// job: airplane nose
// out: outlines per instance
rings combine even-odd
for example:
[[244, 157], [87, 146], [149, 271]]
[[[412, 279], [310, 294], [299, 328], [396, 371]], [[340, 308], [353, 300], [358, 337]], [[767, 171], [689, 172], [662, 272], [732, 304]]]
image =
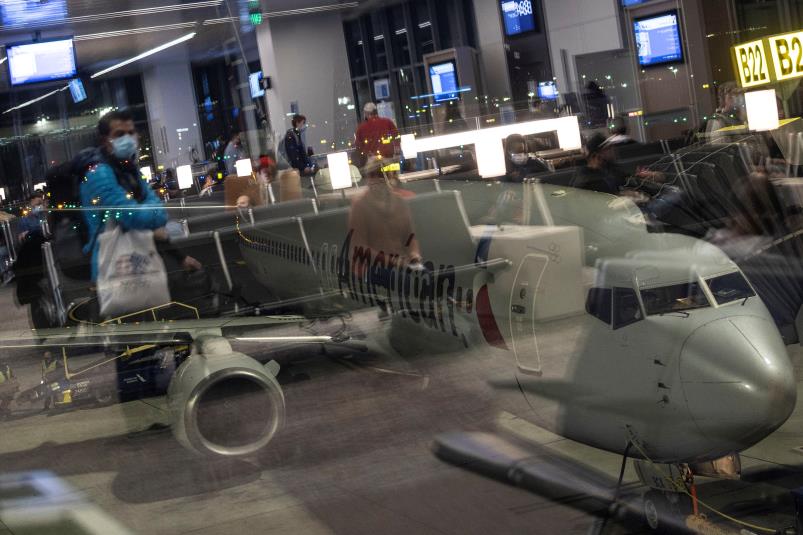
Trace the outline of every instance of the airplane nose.
[[711, 445], [712, 454], [723, 454], [744, 449], [761, 440], [783, 424], [792, 413], [796, 402], [796, 385], [793, 368], [785, 347], [774, 323], [764, 318], [753, 316], [735, 316], [714, 321], [696, 329], [684, 344], [680, 359], [680, 375], [689, 411], [704, 440]]

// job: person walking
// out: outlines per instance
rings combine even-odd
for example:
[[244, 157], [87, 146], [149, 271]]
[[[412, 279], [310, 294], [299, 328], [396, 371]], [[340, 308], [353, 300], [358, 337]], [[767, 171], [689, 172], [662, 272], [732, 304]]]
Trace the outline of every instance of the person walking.
[[306, 128], [307, 120], [305, 116], [297, 114], [293, 116], [291, 123], [293, 127], [287, 131], [284, 141], [284, 151], [289, 164], [293, 168], [297, 170], [302, 175], [311, 175], [315, 173], [314, 166], [310, 160], [307, 149], [305, 146], [302, 135]]
[[398, 129], [392, 120], [379, 116], [377, 105], [370, 101], [363, 108], [364, 120], [358, 127], [355, 133], [355, 145], [357, 149], [356, 165], [361, 168], [365, 166], [370, 157], [378, 157], [387, 159], [395, 157], [400, 148], [400, 141]]

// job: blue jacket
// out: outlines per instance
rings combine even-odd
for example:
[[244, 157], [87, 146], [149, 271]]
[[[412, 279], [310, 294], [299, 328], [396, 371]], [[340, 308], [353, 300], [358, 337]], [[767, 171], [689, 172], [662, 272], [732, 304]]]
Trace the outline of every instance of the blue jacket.
[[[154, 230], [165, 226], [168, 219], [167, 214], [162, 202], [143, 179], [144, 198], [140, 203], [119, 184], [115, 172], [109, 164], [101, 163], [89, 169], [80, 187], [81, 207], [100, 206], [108, 209], [86, 210], [84, 216], [90, 241], [84, 246], [84, 252], [92, 255], [92, 279], [96, 281], [98, 273], [98, 258], [99, 242], [97, 238], [102, 231], [106, 216], [116, 218], [116, 223], [126, 230]], [[153, 209], [140, 209], [144, 206], [153, 206]]]

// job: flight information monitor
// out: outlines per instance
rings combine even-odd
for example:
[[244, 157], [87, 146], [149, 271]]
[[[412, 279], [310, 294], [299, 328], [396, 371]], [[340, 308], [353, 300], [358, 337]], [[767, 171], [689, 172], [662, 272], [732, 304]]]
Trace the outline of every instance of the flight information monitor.
[[11, 85], [16, 86], [34, 83], [74, 78], [77, 73], [73, 38], [13, 45], [7, 45], [6, 50], [7, 54]]
[[455, 61], [449, 61], [429, 66], [430, 76], [435, 102], [441, 102], [458, 99], [459, 88]]
[[536, 29], [533, 7], [533, 2], [530, 0], [501, 0], [501, 6], [505, 29], [506, 36], [513, 36], [532, 31]]
[[84, 86], [80, 78], [75, 78], [69, 82], [69, 89], [74, 103], [79, 103], [85, 101], [87, 98], [87, 94]]
[[0, 23], [4, 27], [17, 27], [35, 25], [41, 25], [44, 23], [52, 23], [65, 19], [68, 13], [67, 6], [67, 0], [0, 0]]
[[249, 74], [249, 80], [250, 92], [253, 99], [264, 97], [265, 91], [263, 87], [262, 88], [263, 72], [258, 70], [257, 72]]
[[679, 23], [679, 16], [677, 11], [672, 11], [634, 20], [635, 39], [638, 51], [639, 64], [643, 67], [679, 62], [683, 60], [683, 54]]
[[554, 100], [558, 98], [558, 94], [557, 87], [554, 81], [549, 81], [547, 82], [540, 82], [538, 85], [538, 94], [539, 98], [546, 100]]

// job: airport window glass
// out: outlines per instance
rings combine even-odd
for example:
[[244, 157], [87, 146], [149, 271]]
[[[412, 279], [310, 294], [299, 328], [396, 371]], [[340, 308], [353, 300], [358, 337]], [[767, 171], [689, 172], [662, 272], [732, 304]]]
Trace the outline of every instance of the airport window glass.
[[355, 77], [366, 75], [365, 55], [366, 45], [362, 33], [359, 20], [353, 20], [345, 22], [345, 33], [348, 50], [349, 62], [351, 71], [351, 75]]
[[718, 304], [721, 305], [755, 296], [755, 293], [747, 281], [741, 273], [736, 272], [730, 274], [706, 280], [710, 290]]
[[402, 5], [397, 5], [390, 9], [391, 46], [393, 51], [394, 60], [394, 64], [398, 66], [403, 65], [409, 65], [411, 62], [410, 56], [409, 35], [410, 30], [407, 26], [407, 22], [405, 10]]
[[628, 288], [614, 288], [613, 297], [613, 328], [617, 329], [625, 327], [643, 319], [643, 315], [636, 292], [632, 289]]
[[648, 315], [657, 315], [691, 310], [710, 306], [706, 296], [698, 282], [690, 282], [690, 283], [647, 289], [641, 291], [642, 298]]
[[415, 37], [416, 62], [421, 62], [424, 55], [431, 53], [435, 51], [435, 47], [433, 35], [433, 16], [430, 14], [428, 0], [415, 0], [412, 4], [413, 17]]

